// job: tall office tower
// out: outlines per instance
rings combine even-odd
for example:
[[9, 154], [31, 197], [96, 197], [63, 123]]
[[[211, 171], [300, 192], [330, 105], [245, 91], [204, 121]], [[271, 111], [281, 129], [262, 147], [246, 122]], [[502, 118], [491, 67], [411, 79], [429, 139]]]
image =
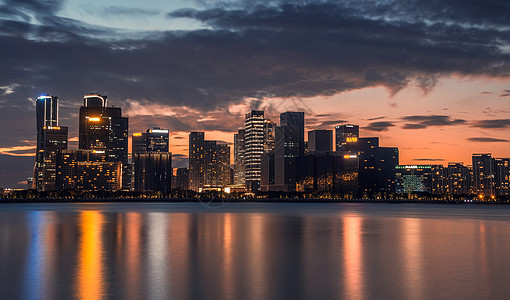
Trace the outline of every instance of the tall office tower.
[[245, 181], [247, 190], [252, 191], [260, 189], [260, 178], [261, 158], [264, 148], [265, 141], [264, 140], [264, 124], [265, 120], [263, 111], [253, 110], [245, 114]]
[[204, 186], [223, 187], [231, 184], [230, 167], [230, 147], [226, 143], [219, 141], [209, 141], [205, 140], [204, 163], [205, 167], [204, 178]]
[[204, 139], [204, 132], [191, 132], [189, 138], [189, 162], [190, 188], [195, 191], [199, 191], [206, 186], [222, 187], [231, 184], [230, 167], [230, 148], [226, 143], [218, 141], [208, 141]]
[[205, 141], [204, 136], [204, 132], [190, 132], [189, 137], [189, 166], [190, 188], [192, 190], [197, 191], [203, 186], [204, 180], [205, 166], [203, 162], [204, 158]]
[[275, 144], [275, 138], [276, 128], [277, 124], [269, 119], [264, 119], [264, 153], [274, 150]]
[[133, 155], [147, 151], [147, 133], [143, 132], [143, 133], [138, 132], [132, 134], [132, 153]]
[[45, 95], [41, 95], [43, 96], [38, 97], [36, 101], [36, 116], [37, 132], [45, 126], [48, 127], [53, 127], [58, 126], [58, 105], [59, 101], [57, 96]]
[[327, 153], [333, 151], [333, 135], [332, 130], [314, 130], [308, 132], [308, 153]]
[[80, 108], [79, 123], [79, 149], [88, 150], [105, 151], [108, 162], [122, 162], [122, 187], [127, 190], [130, 185], [131, 168], [128, 164], [128, 118], [122, 116], [121, 108], [107, 106], [107, 97], [97, 94], [84, 95], [84, 105]]
[[239, 128], [238, 133], [234, 134], [234, 184], [239, 185], [245, 185], [245, 130]]
[[169, 152], [169, 130], [167, 129], [162, 129], [158, 127], [154, 127], [153, 129], [147, 129], [146, 135], [147, 139], [147, 151], [165, 152]]
[[36, 103], [36, 120], [37, 138], [36, 155], [34, 173], [35, 188], [40, 191], [51, 191], [56, 189], [56, 164], [57, 156], [59, 151], [67, 149], [68, 133], [68, 128], [59, 126], [58, 121], [58, 97], [48, 95], [44, 95], [37, 98]]
[[67, 149], [68, 135], [68, 128], [66, 127], [55, 126], [51, 127], [43, 126], [40, 130], [38, 136], [38, 144], [36, 158], [36, 172], [35, 177], [36, 187], [38, 191], [52, 191], [56, 189], [56, 179], [57, 159], [60, 151]]
[[474, 191], [478, 194], [487, 196], [491, 196], [495, 195], [494, 170], [494, 161], [490, 154], [472, 154], [473, 173], [473, 177]]
[[510, 158], [497, 158], [494, 160], [495, 174], [495, 187], [496, 195], [504, 196], [508, 196], [510, 193]]
[[149, 151], [136, 154], [133, 155], [133, 159], [135, 168], [135, 177], [134, 188], [138, 191], [158, 191], [167, 194], [171, 192], [172, 184], [172, 165], [171, 154], [170, 152], [156, 151]]
[[305, 149], [304, 136], [304, 112], [285, 112], [280, 115], [280, 125], [276, 129], [274, 165], [275, 177], [275, 190], [288, 192], [295, 191], [296, 184], [304, 174], [304, 169], [302, 164], [304, 164], [304, 153]]
[[355, 151], [356, 149], [359, 136], [359, 125], [345, 124], [347, 125], [340, 125], [335, 127], [336, 147], [336, 151]]
[[463, 165], [462, 163], [458, 163], [450, 162], [446, 170], [446, 176], [447, 180], [446, 187], [446, 194], [457, 195], [468, 194], [470, 193], [469, 182], [469, 171], [468, 167]]

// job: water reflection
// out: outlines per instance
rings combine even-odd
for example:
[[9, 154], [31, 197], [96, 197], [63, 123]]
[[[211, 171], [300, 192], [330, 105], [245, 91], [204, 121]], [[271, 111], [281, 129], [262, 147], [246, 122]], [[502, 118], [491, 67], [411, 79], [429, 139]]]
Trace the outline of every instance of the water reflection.
[[510, 243], [510, 221], [476, 217], [456, 219], [452, 218], [430, 217], [426, 210], [422, 217], [414, 212], [407, 217], [405, 209], [400, 216], [366, 213], [342, 205], [342, 210], [310, 213], [302, 212], [293, 214], [262, 212], [246, 208], [245, 212], [218, 211], [198, 213], [192, 207], [188, 211], [120, 210], [81, 209], [74, 211], [0, 211], [0, 292], [3, 299], [57, 299], [61, 298], [98, 299], [114, 298], [129, 299], [272, 299], [290, 298], [349, 299], [381, 298], [404, 299], [437, 298], [502, 298], [510, 292], [506, 279], [510, 264], [506, 258]]
[[105, 296], [105, 286], [103, 270], [103, 249], [102, 228], [103, 216], [100, 212], [94, 211], [84, 211], [79, 214], [80, 233], [78, 261], [75, 277], [76, 279], [76, 297], [80, 299], [92, 300], [101, 299]]

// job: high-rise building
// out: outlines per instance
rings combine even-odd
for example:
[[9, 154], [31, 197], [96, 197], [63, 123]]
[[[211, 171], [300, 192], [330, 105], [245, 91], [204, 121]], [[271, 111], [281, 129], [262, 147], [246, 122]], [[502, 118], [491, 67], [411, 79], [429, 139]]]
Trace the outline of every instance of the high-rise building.
[[191, 132], [189, 136], [189, 165], [190, 187], [192, 190], [199, 191], [205, 187], [223, 187], [228, 185], [231, 183], [230, 160], [230, 148], [226, 143], [219, 141], [209, 141], [204, 139], [204, 132]]
[[359, 125], [345, 124], [347, 125], [340, 125], [335, 127], [336, 151], [352, 151], [356, 149], [358, 141], [359, 135]]
[[189, 137], [189, 166], [190, 188], [192, 190], [197, 191], [203, 186], [204, 182], [205, 165], [204, 162], [204, 153], [205, 143], [204, 132], [190, 132]]
[[305, 170], [303, 166], [304, 162], [305, 143], [304, 140], [304, 112], [285, 112], [280, 115], [280, 126], [276, 127], [275, 150], [274, 161], [275, 183], [274, 190], [289, 192], [295, 191], [297, 182], [304, 176]]
[[245, 185], [245, 130], [239, 128], [238, 133], [234, 134], [234, 184], [239, 185]]
[[132, 153], [133, 155], [147, 151], [147, 133], [143, 132], [142, 133], [138, 132], [132, 134]]
[[497, 158], [494, 160], [495, 174], [495, 185], [496, 195], [504, 196], [508, 196], [510, 193], [510, 158]]
[[147, 141], [147, 151], [152, 152], [169, 152], [169, 129], [162, 129], [158, 127], [154, 127], [153, 129], [147, 129], [146, 135]]
[[128, 118], [122, 116], [121, 108], [107, 106], [107, 97], [97, 94], [84, 95], [84, 100], [83, 105], [80, 109], [79, 120], [79, 149], [86, 150], [90, 150], [105, 151], [108, 162], [122, 162], [122, 187], [129, 190], [131, 179], [131, 168], [128, 163]]
[[42, 191], [52, 191], [56, 189], [56, 178], [57, 158], [60, 151], [67, 149], [68, 135], [68, 127], [55, 126], [51, 127], [43, 126], [39, 131], [38, 138], [38, 142], [36, 158], [36, 168], [35, 181], [37, 190]]
[[474, 192], [486, 196], [491, 196], [495, 195], [495, 183], [494, 179], [495, 175], [494, 165], [494, 161], [489, 152], [484, 154], [472, 154], [473, 174], [473, 178]]
[[308, 153], [325, 153], [333, 151], [333, 137], [332, 130], [314, 130], [308, 132]]
[[251, 191], [260, 189], [260, 180], [261, 156], [264, 151], [265, 140], [264, 139], [265, 134], [264, 127], [265, 120], [263, 111], [253, 110], [245, 114], [245, 136], [244, 140], [245, 144], [245, 181], [247, 190]]
[[34, 176], [35, 188], [40, 191], [51, 191], [56, 189], [56, 167], [58, 152], [67, 149], [68, 135], [68, 128], [63, 126], [59, 126], [58, 119], [58, 97], [48, 95], [44, 95], [37, 98], [36, 103], [36, 118], [37, 140], [36, 155], [34, 171]]
[[134, 182], [134, 188], [138, 191], [158, 191], [167, 194], [171, 192], [172, 184], [172, 164], [171, 153], [166, 151], [149, 151], [145, 152], [139, 153], [133, 155], [135, 179]]
[[469, 175], [469, 170], [467, 166], [465, 166], [461, 163], [450, 162], [446, 170], [446, 186], [445, 193], [455, 195], [461, 195], [470, 193]]
[[264, 119], [264, 152], [268, 152], [274, 150], [275, 144], [275, 138], [276, 128], [277, 124], [268, 119]]

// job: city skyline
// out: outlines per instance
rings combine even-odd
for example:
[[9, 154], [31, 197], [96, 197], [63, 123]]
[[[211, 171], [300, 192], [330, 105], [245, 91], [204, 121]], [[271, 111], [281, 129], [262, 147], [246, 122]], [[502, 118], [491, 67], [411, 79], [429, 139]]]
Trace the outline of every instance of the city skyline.
[[37, 145], [35, 125], [35, 99], [42, 94], [57, 95], [60, 102], [59, 124], [68, 127], [69, 149], [77, 148], [78, 138], [77, 114], [83, 94], [93, 91], [108, 95], [114, 105], [122, 108], [123, 116], [130, 118], [129, 135], [155, 127], [170, 129], [170, 147], [176, 167], [183, 166], [188, 152], [188, 132], [204, 131], [208, 140], [220, 140], [230, 143], [233, 153], [233, 134], [243, 127], [245, 113], [252, 109], [263, 110], [266, 118], [276, 121], [284, 111], [304, 111], [306, 115], [305, 131], [331, 129], [340, 124], [357, 124], [362, 137], [381, 137], [381, 147], [399, 147], [401, 164], [446, 164], [453, 161], [471, 165], [472, 153], [492, 153], [493, 157], [509, 157], [510, 97], [510, 43], [505, 13], [509, 3], [497, 1], [490, 5], [477, 2], [444, 3], [440, 14], [436, 2], [405, 5], [396, 1], [375, 2], [284, 1], [258, 2], [233, 1], [228, 4], [212, 1], [183, 1], [140, 3], [108, 0], [101, 4], [87, 5], [81, 0], [43, 2], [35, 0], [21, 3], [1, 1], [2, 58], [0, 76], [0, 165], [0, 187], [23, 187], [25, 178], [30, 177]]

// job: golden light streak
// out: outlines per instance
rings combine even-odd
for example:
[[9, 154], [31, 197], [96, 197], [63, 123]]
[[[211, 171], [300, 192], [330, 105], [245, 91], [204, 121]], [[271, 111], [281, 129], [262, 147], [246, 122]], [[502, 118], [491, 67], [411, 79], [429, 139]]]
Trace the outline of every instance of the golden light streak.
[[344, 216], [344, 230], [343, 234], [344, 238], [344, 247], [345, 281], [346, 298], [351, 299], [364, 299], [365, 297], [363, 293], [364, 288], [363, 285], [363, 261], [362, 263], [363, 248], [361, 238], [361, 218], [358, 216]]
[[77, 279], [77, 291], [75, 296], [79, 299], [89, 300], [102, 299], [104, 294], [105, 285], [103, 281], [102, 248], [102, 241], [101, 236], [103, 215], [96, 211], [84, 211], [80, 213], [80, 227], [81, 239], [79, 244], [78, 265], [76, 277]]

